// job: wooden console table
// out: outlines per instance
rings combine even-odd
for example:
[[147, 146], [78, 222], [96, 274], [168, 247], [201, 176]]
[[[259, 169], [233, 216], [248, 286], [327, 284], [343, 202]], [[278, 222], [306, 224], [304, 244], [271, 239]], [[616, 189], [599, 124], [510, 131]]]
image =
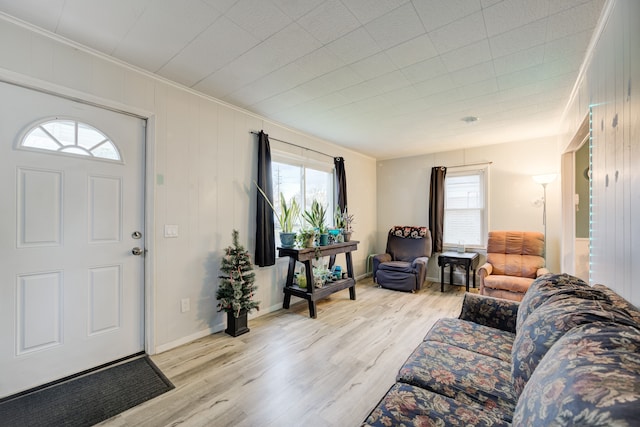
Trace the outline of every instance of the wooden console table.
[[453, 285], [453, 271], [455, 265], [463, 266], [466, 271], [466, 291], [469, 292], [470, 269], [473, 271], [473, 287], [476, 288], [476, 272], [479, 262], [479, 257], [478, 253], [467, 252], [463, 253], [453, 252], [443, 252], [438, 257], [438, 264], [441, 269], [441, 292], [444, 292], [444, 270], [446, 265], [450, 266], [449, 284]]
[[[350, 241], [342, 243], [338, 243], [317, 247], [300, 249], [290, 248], [278, 248], [279, 257], [288, 256], [289, 260], [287, 279], [284, 289], [284, 295], [283, 308], [288, 309], [290, 306], [291, 295], [308, 300], [309, 313], [311, 318], [317, 318], [316, 307], [316, 301], [325, 298], [331, 294], [344, 289], [349, 289], [350, 300], [356, 300], [355, 286], [356, 282], [354, 276], [351, 252], [357, 250], [357, 245], [360, 241]], [[312, 264], [312, 260], [318, 257], [330, 256], [329, 269], [335, 264], [335, 256], [341, 253], [345, 253], [347, 272], [347, 277], [327, 284], [320, 288], [316, 288], [314, 284]], [[295, 266], [297, 261], [302, 262], [305, 267], [305, 271], [307, 282], [307, 288], [300, 288], [294, 281]]]

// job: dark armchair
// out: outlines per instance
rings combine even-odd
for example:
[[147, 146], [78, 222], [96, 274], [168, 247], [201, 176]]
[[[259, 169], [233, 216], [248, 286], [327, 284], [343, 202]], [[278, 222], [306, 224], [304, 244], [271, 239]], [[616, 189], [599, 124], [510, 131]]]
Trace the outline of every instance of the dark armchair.
[[432, 251], [432, 243], [430, 231], [425, 227], [403, 226], [396, 226], [389, 231], [386, 249], [386, 253], [373, 256], [373, 277], [380, 287], [396, 290], [413, 292], [420, 289], [426, 277], [427, 263]]

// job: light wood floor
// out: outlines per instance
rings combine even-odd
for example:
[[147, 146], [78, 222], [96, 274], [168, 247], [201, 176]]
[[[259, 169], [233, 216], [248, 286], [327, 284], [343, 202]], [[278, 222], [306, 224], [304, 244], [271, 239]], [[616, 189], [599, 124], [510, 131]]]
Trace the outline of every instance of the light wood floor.
[[358, 426], [392, 384], [400, 367], [437, 319], [443, 317], [457, 317], [465, 288], [447, 285], [441, 294], [439, 284], [432, 283], [416, 294], [399, 292], [377, 288], [369, 278], [357, 283], [357, 301], [349, 301], [348, 290], [341, 291], [318, 303], [318, 319], [309, 319], [306, 300], [295, 304], [288, 310], [280, 310], [249, 321], [250, 332], [235, 338], [219, 332], [151, 358], [175, 385], [175, 389], [109, 420], [101, 424], [107, 426], [277, 426]]

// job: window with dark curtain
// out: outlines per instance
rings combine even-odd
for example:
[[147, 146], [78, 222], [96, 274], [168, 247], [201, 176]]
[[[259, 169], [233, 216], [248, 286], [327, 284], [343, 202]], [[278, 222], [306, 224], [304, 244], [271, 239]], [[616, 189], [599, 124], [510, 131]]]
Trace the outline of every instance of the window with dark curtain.
[[432, 167], [430, 184], [429, 207], [429, 226], [432, 236], [432, 249], [433, 253], [442, 252], [443, 240], [444, 216], [445, 186], [446, 166]]
[[347, 206], [347, 189], [346, 174], [344, 162], [344, 158], [340, 157], [335, 157], [334, 162], [336, 178], [337, 196], [337, 201], [341, 212], [343, 212]]
[[[276, 257], [275, 250], [274, 223], [274, 217], [273, 212], [269, 204], [256, 188], [257, 199], [255, 264], [261, 267], [274, 265]], [[273, 185], [272, 181], [271, 154], [268, 135], [262, 131], [258, 135], [258, 170], [257, 183], [269, 198], [272, 204]]]

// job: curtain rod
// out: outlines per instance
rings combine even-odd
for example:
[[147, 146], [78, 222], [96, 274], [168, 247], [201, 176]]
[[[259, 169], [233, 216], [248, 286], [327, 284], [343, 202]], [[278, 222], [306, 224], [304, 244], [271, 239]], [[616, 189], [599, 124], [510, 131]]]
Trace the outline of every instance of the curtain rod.
[[[334, 159], [335, 157], [319, 151], [305, 147], [286, 141], [272, 137], [269, 137], [269, 139], [273, 139], [273, 140], [287, 144], [305, 150], [314, 152], [318, 154], [326, 156], [331, 158]], [[254, 131], [250, 131], [250, 133], [255, 135], [259, 135], [259, 133]]]
[[443, 167], [450, 168], [456, 168], [467, 167], [485, 165], [490, 165], [494, 162], [490, 161], [488, 162], [482, 162], [467, 164], [463, 164], [451, 166], [445, 166]]

